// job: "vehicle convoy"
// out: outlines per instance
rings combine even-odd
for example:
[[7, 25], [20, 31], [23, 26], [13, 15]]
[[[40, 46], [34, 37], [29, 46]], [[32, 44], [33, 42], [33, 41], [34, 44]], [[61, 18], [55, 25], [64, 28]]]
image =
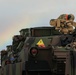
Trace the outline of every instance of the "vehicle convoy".
[[[0, 75], [76, 75], [76, 27], [76, 22], [74, 22], [74, 16], [71, 14], [62, 14], [56, 19], [51, 19], [50, 22], [50, 27], [38, 27], [22, 29], [20, 31], [20, 35], [14, 35], [12, 39], [12, 45], [8, 45], [7, 48], [7, 50], [2, 50], [1, 53], [1, 60]], [[54, 27], [51, 27], [52, 25]]]

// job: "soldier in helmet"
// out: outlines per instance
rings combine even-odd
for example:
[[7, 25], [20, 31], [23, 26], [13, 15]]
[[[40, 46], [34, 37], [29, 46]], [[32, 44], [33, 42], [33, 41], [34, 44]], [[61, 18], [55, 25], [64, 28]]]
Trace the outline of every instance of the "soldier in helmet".
[[73, 24], [74, 19], [74, 15], [70, 14], [64, 14], [60, 15], [57, 19], [54, 19], [50, 20], [50, 25], [53, 25], [54, 26], [57, 31], [58, 29], [61, 33], [65, 34], [70, 33], [72, 33], [74, 29], [73, 30], [73, 26], [74, 22]]
[[73, 21], [75, 17], [74, 16], [73, 14], [63, 14], [59, 16], [58, 19], [68, 20], [72, 20]]

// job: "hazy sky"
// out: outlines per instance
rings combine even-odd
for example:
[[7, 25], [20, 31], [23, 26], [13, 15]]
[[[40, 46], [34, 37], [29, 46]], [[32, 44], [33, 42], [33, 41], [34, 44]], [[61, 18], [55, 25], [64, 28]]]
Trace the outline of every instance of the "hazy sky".
[[29, 27], [42, 26], [50, 26], [49, 23], [50, 19], [54, 19], [58, 17], [59, 15], [64, 13], [65, 14], [74, 14], [76, 17], [76, 0], [0, 0], [0, 50], [5, 49], [7, 45], [13, 44], [12, 43], [12, 37], [17, 34], [19, 34], [20, 29]]

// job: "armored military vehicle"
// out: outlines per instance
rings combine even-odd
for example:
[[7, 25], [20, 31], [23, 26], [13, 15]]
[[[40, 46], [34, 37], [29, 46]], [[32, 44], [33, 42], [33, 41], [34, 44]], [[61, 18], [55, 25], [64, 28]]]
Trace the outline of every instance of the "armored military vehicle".
[[1, 62], [0, 75], [76, 75], [76, 27], [76, 23], [74, 21], [74, 16], [71, 14], [62, 14], [56, 19], [51, 19], [50, 21], [50, 25], [54, 27], [38, 27], [22, 29], [20, 31], [20, 35], [14, 35], [12, 39], [12, 45], [8, 45], [7, 48], [7, 50], [3, 50], [1, 53]]

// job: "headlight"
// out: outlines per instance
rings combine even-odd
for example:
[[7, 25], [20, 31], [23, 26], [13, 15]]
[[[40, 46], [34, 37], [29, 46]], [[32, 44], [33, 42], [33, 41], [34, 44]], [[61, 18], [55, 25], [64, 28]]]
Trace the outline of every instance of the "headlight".
[[30, 51], [31, 55], [36, 56], [38, 53], [38, 49], [35, 47], [31, 48]]

